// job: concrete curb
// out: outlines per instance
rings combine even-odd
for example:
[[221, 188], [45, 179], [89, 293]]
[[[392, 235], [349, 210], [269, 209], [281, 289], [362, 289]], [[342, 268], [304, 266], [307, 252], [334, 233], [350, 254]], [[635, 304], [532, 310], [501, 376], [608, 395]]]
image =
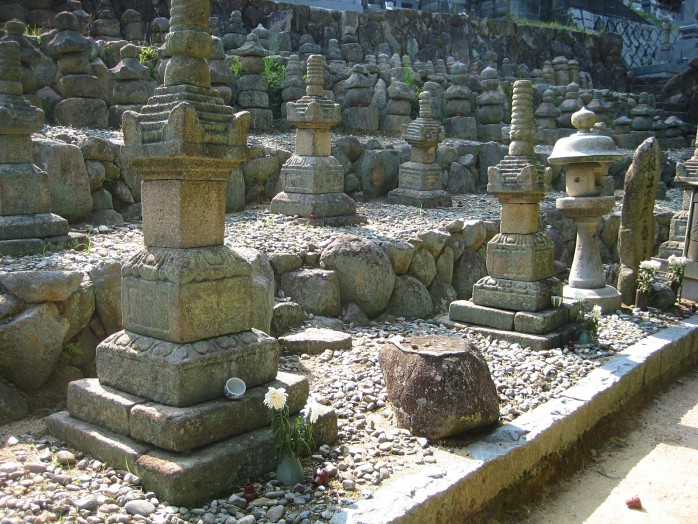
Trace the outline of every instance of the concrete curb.
[[632, 345], [569, 389], [560, 397], [549, 401], [509, 423], [499, 427], [477, 442], [448, 455], [448, 468], [436, 467], [420, 469], [419, 473], [400, 479], [376, 492], [372, 499], [360, 501], [334, 515], [331, 524], [369, 524], [408, 523], [423, 524], [461, 521], [483, 509], [499, 494], [533, 472], [549, 458], [564, 452], [576, 443], [581, 436], [607, 416], [617, 413], [634, 400], [649, 396], [661, 386], [698, 363], [698, 316], [693, 316], [677, 326], [665, 329]]

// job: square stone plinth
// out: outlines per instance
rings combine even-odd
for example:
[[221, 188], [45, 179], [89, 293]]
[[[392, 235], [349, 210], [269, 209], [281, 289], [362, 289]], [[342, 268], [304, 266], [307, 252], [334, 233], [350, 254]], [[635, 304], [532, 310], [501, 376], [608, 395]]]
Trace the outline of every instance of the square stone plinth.
[[399, 171], [399, 189], [409, 189], [419, 191], [433, 191], [442, 189], [441, 167], [437, 164], [423, 164], [410, 161], [401, 165]]
[[487, 247], [486, 263], [489, 274], [497, 278], [530, 282], [538, 281], [552, 276], [554, 271], [554, 247], [552, 242], [542, 231], [534, 234], [511, 234], [499, 233], [488, 242]]
[[240, 377], [250, 388], [274, 380], [277, 372], [279, 350], [277, 340], [256, 329], [185, 344], [179, 344], [125, 331], [117, 332], [106, 339], [98, 346], [96, 356], [97, 374], [101, 384], [169, 406], [184, 407], [219, 398], [225, 383], [230, 377]]
[[452, 204], [452, 199], [450, 194], [443, 190], [425, 191], [420, 191], [409, 189], [398, 188], [389, 192], [388, 199], [390, 203], [430, 209], [440, 207], [450, 207]]
[[293, 216], [297, 215], [308, 219], [314, 211], [318, 219], [348, 216], [356, 216], [356, 203], [344, 193], [309, 194], [301, 193], [292, 193], [284, 191], [277, 194], [273, 199], [270, 205], [270, 211], [273, 213], [279, 213], [289, 216]]
[[[241, 485], [274, 469], [277, 463], [274, 453], [273, 434], [268, 426], [184, 453], [177, 453], [160, 450], [129, 437], [116, 434], [108, 430], [72, 417], [65, 411], [46, 417], [47, 426], [52, 435], [118, 469], [128, 470], [139, 476], [145, 489], [156, 493], [159, 499], [180, 506], [190, 506], [235, 492]], [[312, 429], [316, 446], [333, 443], [337, 436], [337, 417], [334, 411], [324, 406], [317, 406], [318, 418]]]
[[286, 389], [288, 396], [287, 403], [290, 413], [298, 413], [306, 403], [309, 391], [306, 377], [279, 372], [276, 379], [261, 386], [248, 389], [240, 400], [231, 401], [224, 397], [190, 407], [171, 407], [149, 401], [100, 384], [97, 379], [86, 379], [70, 382], [68, 389], [68, 410], [71, 416], [107, 429], [171, 451], [185, 451], [259, 428], [268, 424], [267, 411], [262, 401], [269, 387]]
[[511, 330], [514, 328], [515, 312], [477, 305], [470, 301], [464, 300], [458, 300], [451, 303], [449, 307], [449, 317], [451, 320], [495, 328], [505, 330]]
[[0, 216], [0, 240], [26, 239], [65, 236], [69, 234], [69, 225], [67, 221], [60, 216], [50, 213], [39, 213], [35, 214], [27, 214], [7, 216]]
[[555, 277], [533, 282], [517, 281], [488, 276], [481, 279], [473, 287], [472, 301], [478, 305], [516, 311], [527, 311], [534, 312], [549, 309], [551, 305], [551, 297], [555, 295], [562, 295], [562, 283]]
[[0, 164], [0, 216], [36, 214], [46, 214], [51, 212], [51, 200], [48, 174], [31, 163], [22, 164]]
[[344, 179], [341, 166], [333, 156], [319, 157], [292, 155], [281, 168], [280, 176], [283, 189], [289, 193], [320, 194], [343, 193]]
[[251, 267], [238, 255], [223, 245], [205, 248], [187, 249], [148, 248], [136, 254], [124, 264], [122, 272], [122, 301], [123, 323], [126, 330], [177, 343], [185, 343], [247, 330], [252, 326], [252, 310], [247, 299], [252, 293]]
[[143, 180], [141, 189], [143, 216], [143, 237], [146, 246], [180, 248], [187, 248], [223, 245], [224, 232], [226, 181], [222, 180], [203, 181], [199, 180]]

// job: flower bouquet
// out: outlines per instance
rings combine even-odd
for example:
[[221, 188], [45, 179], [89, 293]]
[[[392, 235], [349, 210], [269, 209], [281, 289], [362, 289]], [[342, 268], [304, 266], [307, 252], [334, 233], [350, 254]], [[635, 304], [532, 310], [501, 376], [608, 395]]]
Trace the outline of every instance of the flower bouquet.
[[656, 278], [656, 273], [661, 266], [659, 262], [651, 260], [645, 260], [640, 263], [637, 275], [637, 288], [635, 305], [642, 310], [646, 310], [649, 297], [652, 291], [652, 287]]
[[304, 481], [303, 469], [299, 459], [305, 454], [309, 454], [314, 446], [312, 424], [318, 419], [309, 406], [301, 412], [301, 416], [297, 417], [293, 423], [289, 417], [289, 409], [287, 403], [287, 391], [283, 388], [276, 388], [270, 387], [264, 398], [264, 403], [269, 409], [269, 418], [274, 436], [274, 447], [276, 456], [279, 463], [277, 470], [277, 477], [283, 484], [292, 485]]
[[686, 267], [687, 261], [686, 257], [679, 257], [672, 255], [668, 257], [667, 261], [669, 268], [669, 277], [670, 287], [677, 295], [677, 296], [680, 305], [681, 302], [681, 294], [682, 284]]
[[598, 333], [599, 320], [602, 314], [602, 307], [597, 304], [590, 308], [588, 301], [582, 300], [580, 304], [580, 318], [582, 322], [582, 332], [579, 338], [579, 343], [591, 343], [593, 339]]

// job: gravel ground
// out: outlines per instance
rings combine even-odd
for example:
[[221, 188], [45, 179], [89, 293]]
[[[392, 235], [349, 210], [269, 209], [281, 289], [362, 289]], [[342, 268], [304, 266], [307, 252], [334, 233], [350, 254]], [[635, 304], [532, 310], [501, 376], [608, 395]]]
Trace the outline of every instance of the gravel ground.
[[[332, 476], [327, 484], [318, 486], [309, 481], [286, 490], [270, 475], [257, 481], [256, 488], [262, 497], [248, 505], [239, 492], [197, 508], [174, 507], [141, 489], [139, 479], [129, 472], [116, 470], [47, 436], [41, 421], [25, 421], [0, 428], [0, 524], [59, 522], [84, 524], [141, 522], [156, 523], [251, 524], [255, 522], [313, 523], [329, 521], [335, 510], [359, 498], [370, 497], [377, 486], [431, 463], [447, 465], [451, 454], [468, 442], [468, 437], [431, 442], [396, 427], [378, 362], [379, 349], [392, 337], [439, 335], [468, 339], [482, 350], [500, 394], [500, 420], [504, 423], [556, 396], [624, 348], [644, 337], [678, 321], [674, 314], [624, 312], [602, 318], [596, 344], [538, 352], [460, 329], [449, 329], [433, 320], [388, 322], [363, 328], [344, 326], [354, 340], [350, 351], [326, 351], [320, 355], [282, 355], [279, 369], [306, 374], [310, 379], [312, 399], [335, 408], [339, 416], [339, 440], [333, 447], [325, 446], [304, 462], [308, 479], [317, 468], [325, 468]], [[269, 213], [267, 206], [252, 206], [244, 212], [226, 217], [226, 244], [251, 246], [267, 253], [317, 251], [329, 243], [335, 233], [346, 232], [374, 239], [386, 238], [406, 240], [420, 232], [463, 218], [499, 219], [499, 205], [492, 195], [463, 195], [456, 198], [454, 209], [423, 210], [374, 202], [357, 206], [359, 213], [368, 217], [368, 225], [337, 229], [309, 226], [294, 219]], [[5, 271], [47, 268], [87, 270], [107, 261], [121, 261], [143, 246], [139, 223], [116, 227], [83, 228], [90, 234], [88, 244], [80, 251], [17, 258], [1, 257], [0, 266]], [[674, 211], [680, 207], [680, 192], [671, 189], [669, 200], [658, 203], [657, 211]], [[554, 206], [556, 194], [547, 195], [542, 206]]]

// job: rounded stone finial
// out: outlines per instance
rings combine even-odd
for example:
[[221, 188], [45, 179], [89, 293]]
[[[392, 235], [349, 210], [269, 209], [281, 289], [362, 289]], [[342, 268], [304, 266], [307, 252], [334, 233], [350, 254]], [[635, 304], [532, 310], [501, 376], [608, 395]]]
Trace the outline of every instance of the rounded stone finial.
[[497, 71], [493, 68], [489, 66], [482, 70], [482, 71], [480, 76], [482, 81], [483, 80], [499, 79], [499, 77]]
[[419, 94], [419, 118], [432, 118], [432, 104], [431, 95], [428, 91], [424, 90]]
[[6, 21], [5, 25], [5, 29], [8, 35], [12, 35], [16, 36], [24, 34], [26, 27], [26, 23], [16, 19]]
[[589, 110], [585, 107], [576, 112], [572, 114], [571, 118], [571, 122], [574, 127], [579, 130], [587, 131], [593, 128], [597, 121], [595, 113]]
[[76, 16], [71, 12], [65, 11], [56, 15], [55, 20], [55, 25], [57, 30], [60, 31], [68, 30], [71, 31], [79, 31], [79, 22]]

